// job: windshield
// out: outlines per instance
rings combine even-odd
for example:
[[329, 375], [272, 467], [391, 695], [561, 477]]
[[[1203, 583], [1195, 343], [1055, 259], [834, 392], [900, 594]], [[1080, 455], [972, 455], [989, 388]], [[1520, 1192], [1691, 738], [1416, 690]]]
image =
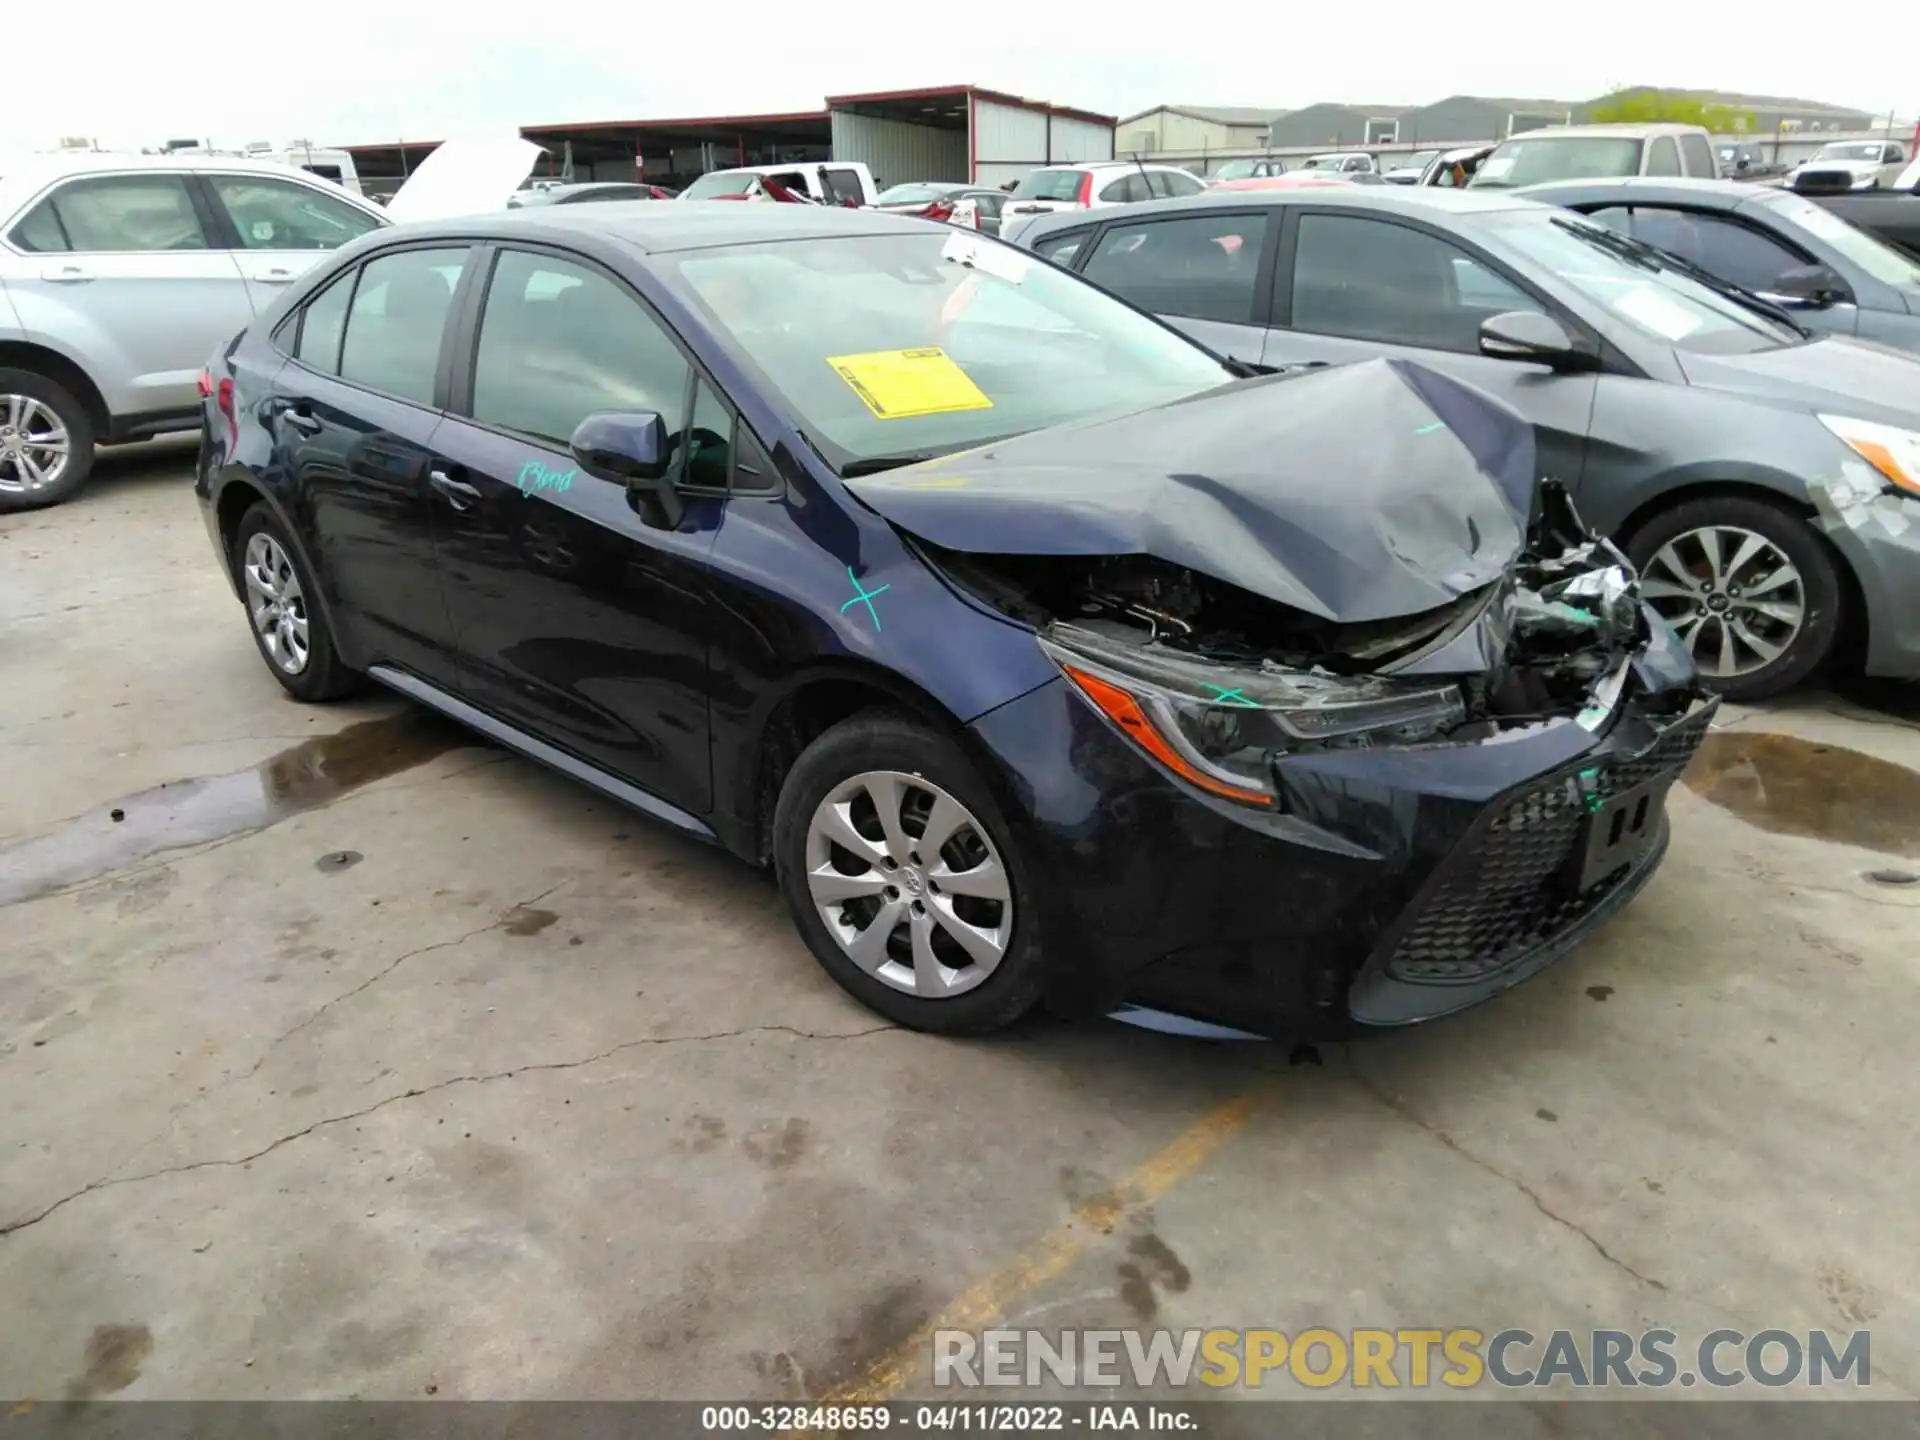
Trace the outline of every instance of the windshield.
[[1338, 169], [1344, 157], [1337, 154], [1315, 156], [1308, 159], [1302, 168], [1312, 170]]
[[1414, 153], [1399, 163], [1397, 168], [1424, 170], [1430, 163], [1439, 158], [1442, 152], [1435, 150], [1427, 150]]
[[1554, 180], [1630, 176], [1639, 173], [1641, 139], [1621, 136], [1531, 137], [1503, 142], [1484, 161], [1470, 183], [1470, 187], [1487, 188], [1517, 187]]
[[1203, 349], [1082, 280], [987, 238], [928, 227], [928, 234], [867, 236], [739, 245], [658, 258], [664, 279], [713, 323], [760, 378], [781, 395], [806, 436], [839, 468], [888, 458], [946, 453], [1060, 423], [1159, 405], [1230, 382], [1235, 377]]
[[883, 191], [877, 198], [876, 203], [883, 206], [897, 204], [927, 204], [940, 199], [945, 192], [943, 188], [925, 184], [900, 184]]
[[1254, 177], [1261, 162], [1254, 160], [1235, 160], [1225, 163], [1214, 175], [1214, 180], [1229, 180]]
[[1920, 265], [1818, 204], [1789, 191], [1775, 190], [1767, 193], [1760, 200], [1783, 218], [1800, 226], [1877, 280], [1893, 286], [1920, 288]]
[[1646, 335], [1685, 350], [1716, 354], [1748, 353], [1801, 343], [1805, 337], [1663, 264], [1661, 255], [1587, 220], [1528, 209], [1493, 213], [1477, 223], [1489, 240], [1514, 253]]
[[747, 194], [759, 176], [751, 172], [737, 171], [720, 171], [703, 175], [686, 188], [680, 199], [707, 199]]
[[1876, 142], [1835, 142], [1822, 146], [1815, 156], [1814, 160], [1854, 160], [1879, 162], [1882, 152], [1882, 146]]
[[1012, 198], [1055, 201], [1077, 201], [1084, 173], [1078, 170], [1036, 170], [1024, 177], [1012, 193]]

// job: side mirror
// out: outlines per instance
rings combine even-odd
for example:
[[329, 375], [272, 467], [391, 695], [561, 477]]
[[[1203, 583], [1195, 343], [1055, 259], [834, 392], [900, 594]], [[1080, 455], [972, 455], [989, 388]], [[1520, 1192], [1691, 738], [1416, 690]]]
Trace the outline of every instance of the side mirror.
[[1556, 319], [1538, 312], [1516, 311], [1494, 315], [1483, 321], [1479, 329], [1479, 348], [1482, 354], [1492, 358], [1527, 361], [1546, 364], [1557, 370], [1588, 368], [1589, 358]]
[[1827, 266], [1817, 264], [1789, 269], [1778, 276], [1761, 296], [1774, 303], [1802, 308], [1823, 309], [1829, 307], [1846, 297], [1845, 287], [1839, 276]]
[[677, 528], [685, 507], [667, 478], [671, 461], [670, 446], [663, 418], [655, 411], [624, 412], [596, 412], [585, 417], [574, 430], [569, 447], [574, 459], [586, 473], [624, 486], [641, 505], [643, 518], [664, 528]]

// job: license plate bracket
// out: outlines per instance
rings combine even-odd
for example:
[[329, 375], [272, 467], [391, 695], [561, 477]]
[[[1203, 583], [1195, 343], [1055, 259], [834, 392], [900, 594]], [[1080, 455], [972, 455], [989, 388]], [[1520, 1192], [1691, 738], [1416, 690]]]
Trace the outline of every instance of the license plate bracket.
[[1637, 863], [1652, 845], [1658, 833], [1666, 793], [1672, 779], [1662, 775], [1599, 803], [1587, 816], [1577, 856], [1577, 889], [1583, 893], [1624, 867]]

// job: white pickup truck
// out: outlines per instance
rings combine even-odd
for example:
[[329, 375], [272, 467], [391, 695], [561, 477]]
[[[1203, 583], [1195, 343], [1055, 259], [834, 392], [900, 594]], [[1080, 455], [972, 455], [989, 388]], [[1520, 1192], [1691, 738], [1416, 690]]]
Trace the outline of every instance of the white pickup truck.
[[781, 199], [781, 191], [824, 205], [867, 207], [875, 204], [879, 192], [865, 163], [828, 161], [730, 168], [706, 173], [682, 191], [679, 200], [724, 200], [765, 201]]

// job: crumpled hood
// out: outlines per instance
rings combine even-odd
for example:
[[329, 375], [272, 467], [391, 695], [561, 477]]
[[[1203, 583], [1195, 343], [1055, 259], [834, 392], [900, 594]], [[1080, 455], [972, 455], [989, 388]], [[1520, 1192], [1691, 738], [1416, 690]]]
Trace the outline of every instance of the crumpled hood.
[[1473, 387], [1409, 361], [1377, 360], [1293, 376], [1250, 381], [1123, 417], [1054, 428], [918, 465], [846, 481], [847, 489], [897, 526], [944, 549], [979, 554], [1081, 556], [1151, 555], [1324, 619], [1353, 623], [1424, 613], [1499, 579], [1521, 550], [1535, 485], [1533, 428], [1514, 411]]
[[442, 143], [413, 171], [385, 207], [387, 215], [396, 224], [502, 211], [545, 151], [540, 146], [517, 135], [457, 138]]
[[1675, 352], [1691, 385], [1782, 401], [1812, 413], [1838, 413], [1909, 428], [1920, 426], [1920, 358], [1879, 344], [1842, 337], [1741, 355], [1711, 355], [1685, 351]]

